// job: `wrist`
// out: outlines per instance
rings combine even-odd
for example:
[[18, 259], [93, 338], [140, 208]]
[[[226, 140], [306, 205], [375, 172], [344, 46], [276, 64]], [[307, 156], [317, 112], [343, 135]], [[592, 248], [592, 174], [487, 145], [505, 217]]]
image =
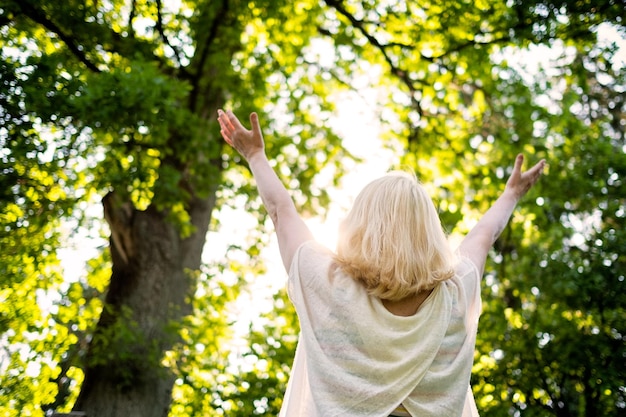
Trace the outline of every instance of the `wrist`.
[[522, 194], [511, 188], [505, 188], [504, 192], [502, 193], [502, 197], [512, 200], [516, 204], [522, 196]]
[[267, 161], [267, 158], [263, 149], [261, 149], [253, 152], [248, 155], [244, 156], [247, 162], [251, 165], [257, 162], [258, 161]]

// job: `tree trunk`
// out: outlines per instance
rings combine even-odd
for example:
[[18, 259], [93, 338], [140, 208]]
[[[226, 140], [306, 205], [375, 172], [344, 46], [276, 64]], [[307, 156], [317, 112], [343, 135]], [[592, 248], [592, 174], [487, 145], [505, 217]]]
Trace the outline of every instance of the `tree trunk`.
[[214, 193], [207, 199], [194, 201], [189, 212], [196, 230], [192, 236], [183, 239], [175, 226], [168, 222], [165, 214], [151, 207], [144, 211], [137, 210], [128, 202], [122, 202], [112, 192], [103, 200], [105, 215], [111, 230], [111, 251], [113, 262], [112, 276], [103, 311], [90, 343], [86, 359], [85, 379], [73, 411], [83, 411], [90, 417], [128, 416], [139, 417], [167, 416], [171, 399], [171, 392], [175, 376], [160, 364], [164, 352], [172, 347], [177, 339], [177, 329], [174, 325], [192, 311], [188, 302], [195, 288], [194, 281], [188, 272], [198, 270], [209, 222], [215, 203]]

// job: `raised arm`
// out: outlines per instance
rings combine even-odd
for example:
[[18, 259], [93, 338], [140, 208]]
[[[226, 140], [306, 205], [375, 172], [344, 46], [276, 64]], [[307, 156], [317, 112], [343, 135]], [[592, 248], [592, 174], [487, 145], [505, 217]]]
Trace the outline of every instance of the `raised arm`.
[[282, 260], [285, 267], [288, 271], [295, 252], [302, 243], [313, 238], [312, 234], [298, 213], [291, 197], [270, 165], [265, 153], [264, 142], [257, 114], [251, 112], [250, 119], [252, 130], [245, 129], [233, 112], [218, 110], [218, 118], [222, 136], [228, 144], [237, 150], [248, 163], [256, 182], [259, 193], [276, 230]]
[[518, 202], [538, 180], [542, 173], [545, 166], [545, 160], [540, 161], [526, 172], [522, 172], [523, 155], [519, 154], [516, 158], [514, 168], [506, 184], [505, 190], [464, 239], [459, 246], [459, 252], [472, 260], [482, 274], [488, 253], [490, 249], [502, 232], [509, 220]]

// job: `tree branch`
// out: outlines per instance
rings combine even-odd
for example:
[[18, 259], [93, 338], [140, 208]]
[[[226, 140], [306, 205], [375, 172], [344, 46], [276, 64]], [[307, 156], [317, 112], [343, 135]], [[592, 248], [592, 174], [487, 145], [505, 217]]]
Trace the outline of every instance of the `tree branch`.
[[27, 1], [23, 1], [18, 4], [23, 14], [35, 22], [40, 24], [44, 27], [58, 36], [67, 46], [73, 55], [89, 69], [94, 72], [100, 72], [99, 68], [87, 58], [80, 45], [75, 43], [73, 38], [52, 21], [40, 10], [33, 6]]
[[164, 29], [162, 11], [162, 0], [156, 0], [157, 16], [156, 29], [164, 43], [174, 52], [178, 66], [181, 67], [181, 51], [172, 45], [169, 40], [165, 33]]
[[[339, 0], [325, 0], [327, 5], [334, 8], [352, 24], [368, 41], [373, 46], [380, 51], [385, 61], [389, 66], [392, 74], [402, 81], [405, 86], [409, 89], [411, 102], [420, 115], [424, 115], [421, 107], [421, 103], [416, 99], [415, 95], [420, 89], [415, 85], [416, 81], [410, 78], [410, 73], [394, 63], [392, 57], [387, 53], [387, 49], [390, 45], [381, 43], [376, 37], [368, 32], [365, 27], [365, 23], [348, 12]], [[428, 61], [433, 60], [421, 55], [422, 58]], [[395, 44], [392, 46], [397, 46], [400, 44]]]
[[205, 69], [205, 65], [211, 52], [211, 46], [217, 37], [220, 25], [224, 24], [228, 10], [228, 0], [222, 0], [220, 9], [219, 10], [214, 17], [208, 30], [206, 39], [201, 46], [196, 52], [195, 56], [199, 58], [197, 68], [192, 81], [192, 89], [190, 95], [190, 108], [193, 112], [196, 108], [199, 91], [199, 82], [202, 77], [200, 76]]
[[131, 1], [131, 9], [129, 13], [127, 28], [129, 36], [129, 37], [134, 38], [135, 34], [134, 30], [133, 23], [136, 13], [136, 0]]

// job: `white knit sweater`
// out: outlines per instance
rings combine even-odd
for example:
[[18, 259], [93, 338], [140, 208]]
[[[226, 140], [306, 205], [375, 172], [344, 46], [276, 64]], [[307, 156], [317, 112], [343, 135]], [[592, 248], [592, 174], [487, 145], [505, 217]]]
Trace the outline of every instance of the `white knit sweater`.
[[301, 246], [294, 257], [289, 274], [288, 292], [300, 319], [301, 333], [280, 417], [308, 417], [361, 416], [386, 417], [401, 403], [412, 416], [427, 417], [455, 417], [477, 415], [469, 384], [478, 320], [480, 313], [480, 278], [476, 268], [467, 258], [462, 258], [454, 277], [437, 286], [414, 316], [407, 317], [392, 315], [379, 299], [368, 295], [362, 285], [338, 269], [329, 250], [311, 240]]

